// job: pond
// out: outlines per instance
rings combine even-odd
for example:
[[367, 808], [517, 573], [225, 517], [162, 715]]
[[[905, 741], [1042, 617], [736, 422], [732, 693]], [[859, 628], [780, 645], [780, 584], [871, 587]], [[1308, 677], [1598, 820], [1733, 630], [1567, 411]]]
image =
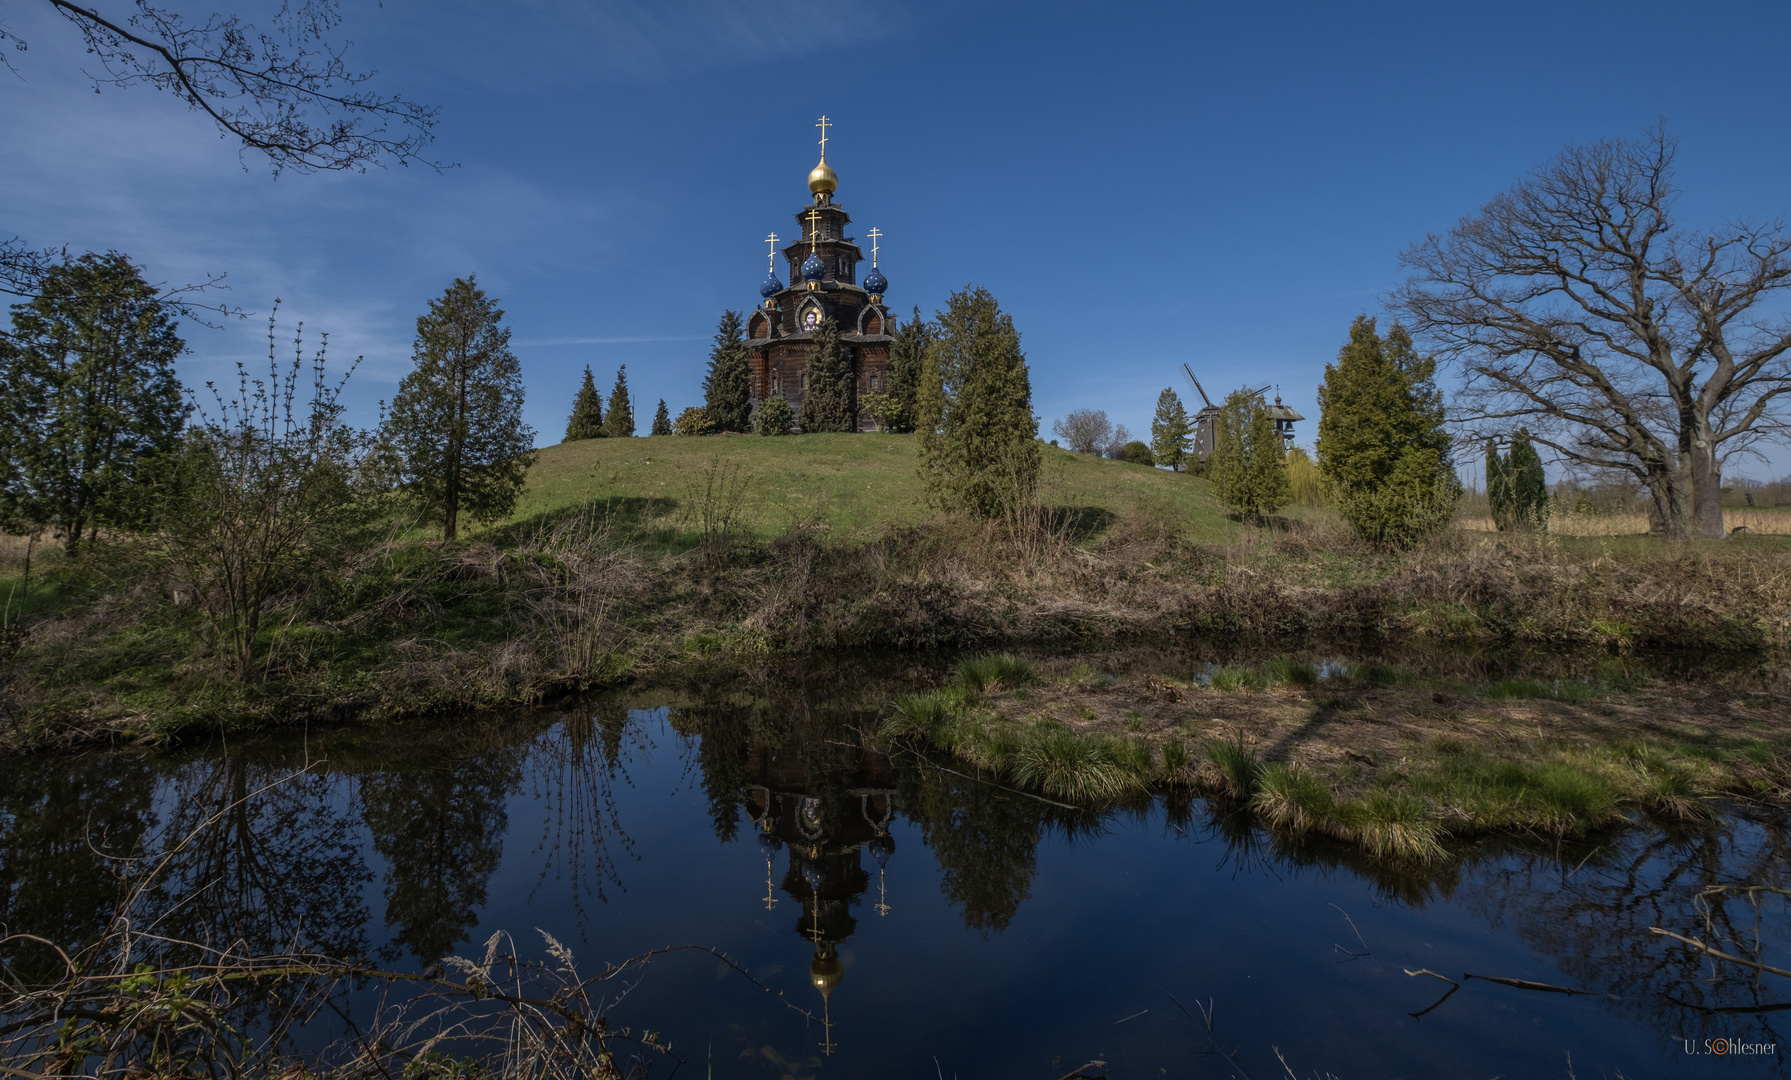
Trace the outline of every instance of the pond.
[[[654, 1076], [1056, 1079], [1093, 1060], [1111, 1077], [1614, 1077], [1784, 1075], [1785, 1054], [1719, 1055], [1712, 1040], [1780, 1044], [1791, 981], [1712, 965], [1649, 927], [1759, 947], [1768, 964], [1791, 959], [1791, 915], [1776, 894], [1759, 903], [1700, 893], [1715, 884], [1791, 885], [1791, 831], [1779, 817], [1737, 806], [1712, 825], [1670, 831], [1644, 824], [1575, 842], [1499, 836], [1428, 872], [1377, 864], [1344, 847], [1284, 843], [1226, 806], [1163, 797], [1096, 812], [1073, 810], [956, 773], [941, 763], [868, 751], [858, 737], [881, 697], [853, 680], [778, 675], [522, 715], [474, 717], [381, 729], [308, 730], [164, 754], [112, 753], [15, 761], [0, 779], [0, 873], [6, 926], [70, 944], [92, 934], [115, 901], [115, 865], [101, 855], [187, 838], [151, 905], [161, 933], [272, 952], [292, 943], [419, 972], [507, 931], [524, 953], [544, 951], [544, 930], [592, 968], [672, 944], [712, 945], [748, 974], [694, 951], [656, 957], [611, 1016], [661, 1033], [683, 1064], [662, 1058]], [[320, 1045], [337, 1029], [322, 1016], [303, 1038]], [[1464, 974], [1584, 990], [1569, 996]]]

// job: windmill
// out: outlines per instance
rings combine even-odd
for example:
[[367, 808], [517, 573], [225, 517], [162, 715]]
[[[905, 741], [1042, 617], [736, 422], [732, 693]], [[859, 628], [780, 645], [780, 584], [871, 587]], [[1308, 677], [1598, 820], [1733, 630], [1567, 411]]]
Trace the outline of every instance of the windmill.
[[[1188, 379], [1202, 399], [1203, 407], [1195, 414], [1194, 451], [1200, 461], [1209, 460], [1215, 445], [1215, 423], [1220, 410], [1211, 400], [1189, 364], [1185, 362], [1181, 365]], [[1273, 405], [1268, 407], [1268, 412], [1282, 441], [1284, 451], [1291, 446], [1293, 435], [1293, 423], [1305, 417], [1282, 404], [1278, 394]], [[1266, 383], [1254, 388], [1246, 388], [1245, 393], [1261, 399], [1273, 384]]]

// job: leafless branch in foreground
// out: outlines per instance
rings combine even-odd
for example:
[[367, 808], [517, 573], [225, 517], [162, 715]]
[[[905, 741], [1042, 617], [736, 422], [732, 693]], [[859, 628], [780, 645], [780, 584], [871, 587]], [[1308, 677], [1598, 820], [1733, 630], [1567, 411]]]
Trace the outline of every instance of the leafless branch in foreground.
[[[170, 8], [138, 0], [128, 16], [107, 15], [96, 5], [44, 0], [76, 27], [99, 69], [86, 72], [96, 87], [148, 85], [172, 94], [212, 120], [223, 137], [265, 155], [275, 171], [364, 171], [368, 165], [393, 161], [439, 169], [445, 165], [423, 157], [440, 109], [366, 88], [377, 72], [351, 69], [345, 57], [350, 42], [329, 39], [342, 20], [336, 0], [290, 0], [279, 9], [271, 30], [263, 31], [234, 15], [214, 14], [192, 23]], [[24, 52], [28, 42], [0, 26], [0, 46]]]

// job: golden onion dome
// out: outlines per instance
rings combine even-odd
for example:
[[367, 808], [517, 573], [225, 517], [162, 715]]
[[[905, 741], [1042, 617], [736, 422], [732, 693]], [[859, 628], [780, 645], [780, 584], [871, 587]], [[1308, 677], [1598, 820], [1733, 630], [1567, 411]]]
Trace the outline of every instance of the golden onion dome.
[[824, 157], [811, 172], [808, 179], [808, 185], [811, 192], [817, 194], [834, 192], [837, 187], [838, 179], [837, 175], [826, 162]]
[[811, 961], [810, 968], [811, 982], [822, 995], [825, 1000], [829, 999], [833, 990], [840, 982], [843, 976], [843, 964], [831, 948], [826, 948], [824, 954], [819, 954]]

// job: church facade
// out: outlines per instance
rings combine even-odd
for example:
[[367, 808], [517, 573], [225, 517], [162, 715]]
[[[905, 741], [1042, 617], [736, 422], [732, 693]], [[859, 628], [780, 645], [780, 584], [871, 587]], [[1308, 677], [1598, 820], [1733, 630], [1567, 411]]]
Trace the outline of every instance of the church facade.
[[839, 179], [825, 159], [826, 126], [830, 123], [822, 117], [821, 161], [809, 175], [811, 202], [796, 214], [800, 238], [781, 250], [791, 285], [783, 285], [773, 262], [760, 289], [762, 301], [745, 322], [753, 413], [771, 396], [783, 396], [798, 415], [807, 383], [814, 328], [825, 318], [835, 321], [848, 361], [858, 431], [874, 430], [876, 424], [858, 408], [865, 393], [887, 391], [894, 323], [882, 299], [888, 283], [876, 265], [876, 249], [873, 245], [872, 266], [861, 283], [858, 276], [864, 253], [847, 230], [852, 217], [833, 200]]

